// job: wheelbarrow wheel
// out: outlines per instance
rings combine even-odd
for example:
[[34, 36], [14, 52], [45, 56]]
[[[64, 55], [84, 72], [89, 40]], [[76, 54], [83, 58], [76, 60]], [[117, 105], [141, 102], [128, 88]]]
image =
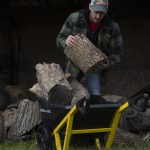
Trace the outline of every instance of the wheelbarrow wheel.
[[39, 150], [52, 150], [53, 146], [52, 142], [53, 140], [51, 132], [48, 126], [44, 124], [41, 124], [37, 129], [36, 137], [37, 143], [37, 147], [38, 145]]

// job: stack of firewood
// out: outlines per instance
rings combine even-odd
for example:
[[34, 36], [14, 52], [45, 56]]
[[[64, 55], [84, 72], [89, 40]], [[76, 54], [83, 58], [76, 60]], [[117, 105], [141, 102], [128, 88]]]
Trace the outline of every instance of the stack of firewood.
[[[36, 72], [37, 82], [34, 86], [28, 90], [33, 93], [34, 93], [35, 97], [38, 97], [42, 98], [46, 101], [48, 101], [53, 104], [63, 104], [74, 105], [76, 102], [85, 97], [88, 93], [84, 87], [78, 82], [74, 78], [70, 77], [67, 79], [60, 65], [52, 63], [53, 64], [42, 63], [44, 64], [37, 64], [35, 68], [36, 68]], [[8, 106], [7, 109], [0, 114], [0, 139], [4, 139], [4, 137], [8, 139], [15, 140], [19, 140], [26, 137], [24, 135], [30, 131], [36, 126], [41, 123], [42, 120], [40, 111], [39, 106], [39, 104], [36, 99], [33, 101], [32, 99], [25, 98], [20, 101], [20, 102]]]
[[[34, 93], [35, 97], [40, 97], [47, 101], [51, 103], [70, 105], [74, 105], [81, 99], [87, 96], [88, 92], [77, 80], [70, 76], [65, 76], [65, 75], [61, 67], [57, 64], [51, 63], [53, 64], [42, 63], [44, 64], [37, 64], [35, 68], [36, 68], [36, 72], [37, 82], [34, 86], [28, 90], [33, 93]], [[37, 100], [33, 101], [32, 99], [25, 98], [15, 104], [8, 106], [4, 111], [0, 113], [0, 141], [3, 141], [5, 139], [15, 140], [19, 140], [25, 138], [27, 134], [42, 122], [41, 114], [39, 108], [39, 104]], [[122, 115], [122, 120], [127, 120], [124, 122], [127, 126], [123, 127], [120, 122], [120, 127], [125, 129], [123, 130], [117, 129], [115, 142], [124, 144], [129, 142], [127, 139], [134, 140], [138, 137], [134, 133], [136, 130], [136, 134], [140, 135], [140, 133], [146, 132], [150, 130], [150, 117], [148, 109], [144, 110], [143, 112], [138, 109], [134, 106], [130, 105], [129, 109]], [[114, 95], [105, 95], [104, 98], [108, 101], [112, 101], [120, 103], [124, 103], [126, 100], [126, 98], [120, 96]], [[133, 108], [137, 113], [132, 116], [130, 109]], [[128, 101], [130, 102], [130, 98]]]
[[[57, 89], [62, 86], [72, 93], [72, 96], [73, 100], [67, 100], [71, 102], [71, 103], [75, 103], [75, 101], [77, 101], [87, 96], [88, 93], [86, 89], [74, 78], [70, 76], [66, 77], [60, 65], [52, 63], [53, 64], [48, 64], [45, 63], [41, 64], [37, 64], [36, 67], [37, 72], [36, 75], [38, 83], [37, 83], [31, 88], [28, 90], [36, 94], [37, 96], [45, 98], [47, 100], [49, 100], [49, 96], [50, 96], [53, 90], [53, 88], [57, 86]], [[62, 91], [60, 91], [59, 94], [62, 94]], [[67, 97], [67, 92], [66, 95]]]

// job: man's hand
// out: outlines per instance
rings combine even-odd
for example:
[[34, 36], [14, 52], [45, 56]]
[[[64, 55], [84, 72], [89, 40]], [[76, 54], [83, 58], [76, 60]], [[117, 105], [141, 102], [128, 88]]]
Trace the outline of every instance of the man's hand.
[[70, 79], [71, 78], [71, 74], [69, 73], [65, 73], [65, 77], [66, 79]]
[[110, 65], [109, 62], [105, 62], [107, 63], [102, 63], [95, 67], [93, 71], [96, 72], [97, 71], [101, 71], [109, 68]]
[[72, 47], [74, 45], [75, 41], [75, 37], [71, 35], [69, 35], [66, 40], [65, 45], [66, 43], [66, 46]]

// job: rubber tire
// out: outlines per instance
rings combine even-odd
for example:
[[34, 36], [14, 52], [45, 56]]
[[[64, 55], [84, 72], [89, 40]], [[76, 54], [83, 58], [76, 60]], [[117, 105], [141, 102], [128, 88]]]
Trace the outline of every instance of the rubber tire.
[[43, 123], [44, 124], [39, 125], [39, 127], [37, 129], [36, 137], [38, 148], [41, 150], [52, 150], [53, 148], [53, 140], [51, 132], [48, 125], [47, 125]]

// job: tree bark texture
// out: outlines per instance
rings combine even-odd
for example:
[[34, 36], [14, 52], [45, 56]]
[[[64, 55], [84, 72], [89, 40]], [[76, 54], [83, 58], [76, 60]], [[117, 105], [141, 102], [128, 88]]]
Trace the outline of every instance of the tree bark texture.
[[89, 94], [88, 92], [83, 85], [79, 83], [76, 79], [72, 77], [72, 78], [69, 79], [69, 82], [72, 88], [73, 96], [71, 103], [72, 106], [76, 104], [77, 102], [83, 98], [87, 97]]
[[[87, 96], [88, 94], [87, 90], [74, 78], [70, 76], [69, 77], [66, 77], [61, 68], [59, 65], [55, 64], [45, 64], [45, 62], [42, 66], [42, 64], [37, 64], [36, 67], [37, 71], [37, 75], [38, 83], [36, 83], [33, 87], [28, 90], [40, 97], [42, 97], [49, 101], [52, 104], [69, 104], [71, 97], [72, 99], [71, 105], [73, 105], [78, 101], [83, 98]], [[66, 78], [67, 78], [69, 79], [67, 80]], [[73, 99], [72, 97], [73, 95]], [[57, 102], [54, 102], [55, 101]]]
[[34, 102], [27, 99], [25, 99], [21, 101], [19, 105], [16, 113], [14, 117], [14, 121], [8, 133], [8, 138], [13, 140], [17, 139], [21, 136], [27, 133], [37, 125], [41, 123], [41, 115], [39, 110], [39, 106], [37, 101]]
[[46, 93], [48, 94], [49, 92], [54, 86], [59, 85], [65, 86], [70, 90], [71, 90], [71, 86], [70, 86], [68, 81], [66, 79], [64, 75], [64, 73], [61, 67], [60, 66], [60, 65], [52, 63], [53, 64], [48, 64], [44, 63], [42, 64], [37, 64], [36, 67], [36, 71], [37, 69], [36, 75], [38, 82], [38, 83], [44, 94]]
[[122, 104], [128, 101], [129, 100], [125, 97], [117, 95], [107, 94], [108, 95], [103, 95], [103, 98], [108, 102], [113, 102]]
[[48, 95], [44, 90], [43, 92], [39, 84], [37, 82], [34, 86], [33, 84], [33, 87], [29, 89], [29, 91], [36, 95], [36, 96], [44, 98], [47, 100], [48, 100]]
[[128, 144], [137, 140], [138, 140], [138, 136], [136, 134], [129, 132], [125, 130], [123, 130], [119, 128], [117, 128], [115, 137], [114, 142], [116, 144]]
[[126, 120], [126, 130], [127, 130], [131, 132], [142, 133], [150, 131], [150, 111], [140, 112], [135, 109], [132, 108], [130, 111], [130, 108], [126, 110], [124, 114], [125, 119], [126, 118], [125, 122]]
[[16, 114], [18, 107], [19, 103], [15, 103], [17, 104], [13, 104], [6, 107], [8, 108], [4, 109], [6, 110], [2, 112], [2, 114], [4, 118], [4, 122], [6, 130], [7, 130], [13, 125], [15, 117], [14, 117]]
[[93, 43], [87, 38], [83, 35], [78, 35], [76, 36], [75, 37], [75, 42], [74, 46], [71, 47], [67, 46], [64, 51], [65, 55], [74, 63], [74, 65], [81, 69], [85, 74], [91, 72], [92, 72], [92, 70], [100, 64], [103, 63], [107, 63], [108, 58], [107, 57], [102, 51], [95, 47]]
[[48, 93], [49, 101], [50, 104], [63, 105], [70, 105], [72, 100], [73, 94], [71, 90], [70, 90], [65, 86], [60, 85], [56, 85], [53, 89], [52, 87], [52, 90]]

